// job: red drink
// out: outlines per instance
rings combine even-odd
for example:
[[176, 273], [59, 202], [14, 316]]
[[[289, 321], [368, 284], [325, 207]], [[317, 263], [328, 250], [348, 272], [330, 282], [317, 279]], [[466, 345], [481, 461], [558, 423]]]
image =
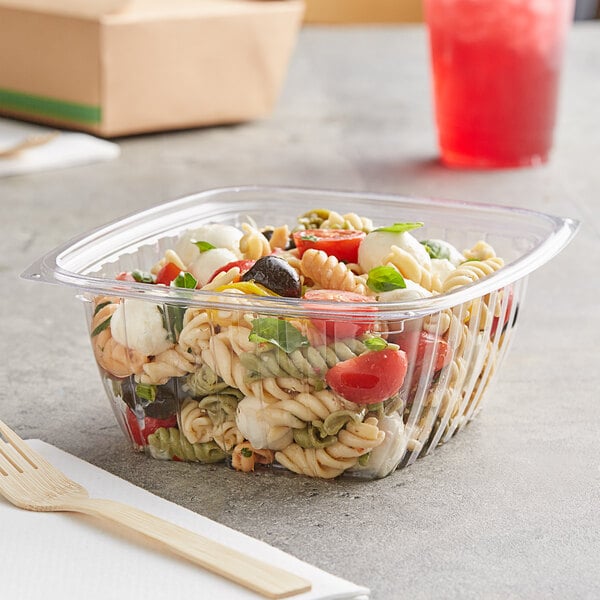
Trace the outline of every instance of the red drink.
[[551, 149], [557, 104], [560, 69], [565, 36], [573, 11], [573, 0], [424, 0], [430, 36], [432, 68], [439, 142], [443, 161], [450, 166], [483, 167], [507, 167], [533, 165], [545, 162]]

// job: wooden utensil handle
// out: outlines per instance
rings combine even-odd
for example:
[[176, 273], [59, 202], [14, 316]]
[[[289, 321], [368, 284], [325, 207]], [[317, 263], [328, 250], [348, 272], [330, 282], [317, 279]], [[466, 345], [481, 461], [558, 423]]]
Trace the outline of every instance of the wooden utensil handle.
[[269, 598], [285, 598], [311, 590], [310, 582], [294, 574], [242, 553], [155, 516], [127, 505], [110, 500], [96, 499], [70, 500], [65, 510], [83, 513], [91, 516], [107, 519], [129, 529], [140, 533], [158, 542], [160, 546], [208, 570]]

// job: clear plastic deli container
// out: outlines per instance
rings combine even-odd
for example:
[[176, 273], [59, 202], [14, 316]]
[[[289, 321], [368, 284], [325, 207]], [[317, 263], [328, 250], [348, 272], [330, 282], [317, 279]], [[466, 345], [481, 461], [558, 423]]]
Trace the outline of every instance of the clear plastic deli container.
[[260, 187], [237, 187], [207, 191], [143, 211], [76, 238], [43, 257], [23, 274], [24, 278], [73, 286], [84, 301], [93, 353], [117, 420], [135, 447], [155, 458], [225, 464], [243, 472], [272, 467], [322, 479], [343, 476], [379, 478], [408, 465], [450, 439], [479, 412], [485, 395], [507, 353], [525, 294], [527, 275], [556, 255], [575, 234], [578, 224], [572, 220], [516, 208], [360, 193]]

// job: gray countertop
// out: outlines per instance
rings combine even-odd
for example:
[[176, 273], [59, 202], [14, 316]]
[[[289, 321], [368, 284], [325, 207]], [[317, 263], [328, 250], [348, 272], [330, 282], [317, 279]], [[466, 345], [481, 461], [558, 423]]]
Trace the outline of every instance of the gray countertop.
[[[373, 599], [488, 598], [600, 598], [600, 321], [598, 308], [600, 199], [600, 23], [577, 23], [568, 44], [555, 150], [548, 165], [532, 169], [469, 172], [444, 169], [437, 160], [424, 29], [419, 26], [356, 28], [307, 28], [302, 32], [279, 103], [270, 118], [249, 124], [119, 139], [123, 155], [116, 161], [0, 180], [2, 305], [0, 416], [23, 436], [42, 439], [168, 499], [278, 547], [335, 574], [371, 588]], [[37, 257], [75, 235], [130, 212], [208, 188], [248, 183], [275, 184], [387, 192], [519, 206], [580, 219], [584, 224], [571, 246], [531, 276], [514, 344], [482, 413], [452, 441], [407, 469], [373, 482], [322, 481], [270, 472], [247, 477], [223, 467], [157, 461], [132, 453], [114, 419], [92, 359], [82, 310], [72, 290], [20, 280], [17, 275]]]

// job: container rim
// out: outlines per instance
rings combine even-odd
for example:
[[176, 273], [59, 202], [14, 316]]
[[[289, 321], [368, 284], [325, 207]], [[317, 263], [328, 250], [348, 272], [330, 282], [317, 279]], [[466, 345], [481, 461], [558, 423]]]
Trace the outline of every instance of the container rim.
[[[76, 288], [83, 294], [101, 295], [135, 298], [160, 303], [230, 310], [247, 310], [267, 314], [303, 317], [326, 313], [333, 319], [350, 320], [366, 316], [363, 310], [375, 310], [381, 317], [406, 319], [421, 317], [468, 302], [506, 286], [526, 276], [547, 262], [564, 248], [574, 237], [580, 225], [577, 220], [527, 209], [494, 204], [416, 197], [373, 192], [365, 192], [285, 186], [242, 185], [214, 188], [199, 192], [121, 217], [75, 237], [58, 246], [31, 264], [20, 276], [24, 279], [64, 285]], [[356, 304], [292, 298], [245, 296], [243, 306], [239, 301], [239, 294], [201, 290], [187, 290], [134, 282], [120, 281], [92, 275], [60, 266], [66, 257], [111, 235], [123, 244], [136, 242], [133, 233], [149, 222], [161, 222], [161, 230], [150, 236], [155, 239], [181, 222], [176, 219], [191, 205], [224, 194], [241, 194], [259, 192], [273, 194], [316, 195], [353, 200], [367, 199], [381, 203], [407, 202], [412, 206], [434, 207], [445, 210], [472, 210], [481, 213], [515, 216], [537, 221], [546, 227], [548, 233], [536, 246], [499, 270], [484, 278], [450, 292], [416, 300], [360, 303], [361, 309], [356, 309]]]

